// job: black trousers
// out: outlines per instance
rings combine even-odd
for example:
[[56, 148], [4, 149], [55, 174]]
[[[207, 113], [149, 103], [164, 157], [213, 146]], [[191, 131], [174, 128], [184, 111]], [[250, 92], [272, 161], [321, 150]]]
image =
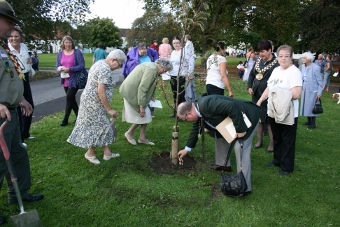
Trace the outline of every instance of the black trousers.
[[[33, 112], [32, 110], [32, 114], [28, 116], [24, 116], [23, 114], [20, 106], [19, 105], [17, 110], [19, 115], [19, 122], [21, 135], [22, 143], [26, 138], [30, 137], [30, 133], [29, 132], [32, 121]], [[23, 96], [27, 102], [31, 104], [33, 111], [34, 109], [34, 104], [33, 100], [32, 93], [29, 81], [29, 74], [28, 72], [24, 74], [25, 76], [25, 80], [23, 80], [24, 89], [24, 93]]]
[[269, 122], [273, 133], [274, 145], [274, 156], [273, 163], [280, 166], [282, 171], [288, 172], [292, 172], [294, 169], [295, 149], [297, 129], [297, 124], [298, 118], [294, 118], [294, 125], [288, 125], [280, 124], [276, 123], [274, 118], [267, 117]]
[[224, 89], [222, 89], [216, 86], [211, 84], [207, 84], [206, 86], [207, 94], [210, 95], [224, 95]]
[[78, 115], [78, 105], [76, 100], [76, 96], [78, 89], [79, 88], [74, 88], [64, 87], [64, 88], [66, 95], [66, 104], [65, 113], [64, 117], [63, 122], [68, 123], [68, 121], [71, 111], [73, 110], [76, 116]]
[[[186, 101], [185, 98], [185, 77], [181, 76], [179, 76], [179, 89], [178, 104], [179, 104]], [[171, 82], [170, 80], [171, 87], [173, 94], [174, 102], [176, 105], [177, 89], [177, 77], [173, 76], [171, 76]]]

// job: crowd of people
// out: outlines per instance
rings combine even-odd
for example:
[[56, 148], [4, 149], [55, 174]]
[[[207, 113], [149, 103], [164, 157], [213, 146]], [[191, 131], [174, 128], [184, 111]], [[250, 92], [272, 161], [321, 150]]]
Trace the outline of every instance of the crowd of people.
[[[72, 109], [76, 117], [73, 121], [75, 125], [71, 134], [66, 141], [86, 150], [84, 156], [90, 163], [101, 164], [95, 153], [96, 147], [103, 147], [103, 160], [107, 161], [121, 155], [112, 152], [109, 146], [114, 142], [114, 130], [108, 117], [114, 119], [119, 116], [119, 111], [112, 108], [110, 104], [116, 82], [112, 72], [121, 68], [124, 79], [119, 89], [124, 101], [122, 120], [131, 124], [124, 135], [128, 143], [134, 146], [138, 144], [155, 145], [146, 135], [147, 125], [151, 123], [155, 112], [149, 105], [150, 101], [154, 100], [156, 84], [160, 75], [165, 75], [162, 80], [168, 79], [173, 93], [173, 118], [177, 117], [179, 121], [194, 122], [185, 147], [177, 153], [182, 160], [195, 146], [201, 133], [206, 130], [215, 141], [215, 164], [209, 167], [214, 170], [232, 171], [230, 160], [226, 160], [228, 150], [230, 145], [216, 127], [226, 118], [231, 117], [235, 127], [235, 151], [237, 172], [242, 168], [248, 188], [240, 197], [248, 195], [252, 192], [251, 175], [251, 148], [258, 149], [263, 146], [263, 137], [268, 131], [269, 141], [266, 151], [273, 154], [273, 159], [266, 165], [279, 167], [279, 175], [288, 175], [294, 171], [295, 148], [299, 111], [301, 116], [308, 118], [304, 125], [311, 129], [316, 129], [316, 114], [312, 112], [313, 106], [320, 100], [323, 91], [329, 92], [332, 63], [330, 55], [319, 55], [316, 61], [310, 52], [303, 53], [301, 71], [293, 63], [293, 48], [288, 45], [280, 45], [275, 56], [273, 42], [264, 39], [258, 43], [257, 49], [259, 56], [255, 55], [254, 48], [250, 47], [245, 55], [246, 63], [240, 62], [238, 66], [240, 79], [247, 81], [247, 90], [252, 100], [242, 100], [235, 98], [228, 76], [225, 42], [217, 41], [213, 43], [214, 52], [207, 59], [206, 93], [196, 97], [194, 81], [194, 47], [190, 35], [186, 35], [182, 38], [175, 36], [171, 40], [172, 48], [167, 37], [163, 38], [161, 46], [155, 39], [149, 47], [143, 42], [125, 52], [118, 49], [106, 54], [104, 43], [100, 43], [94, 53], [91, 68], [89, 69], [87, 83], [82, 93], [79, 106], [76, 100], [80, 72], [85, 70], [85, 63], [83, 53], [75, 47], [75, 43], [70, 36], [65, 36], [61, 41], [61, 49], [56, 58], [56, 71], [60, 78], [61, 84], [66, 94], [66, 107], [61, 126], [67, 126]], [[31, 180], [29, 159], [24, 140], [35, 138], [30, 133], [30, 128], [34, 106], [29, 80], [31, 74], [38, 69], [38, 57], [29, 52], [24, 42], [24, 35], [19, 27], [14, 25], [18, 22], [10, 3], [0, 0], [0, 49], [2, 65], [0, 69], [0, 123], [10, 121], [4, 132], [5, 140], [9, 147], [21, 194], [24, 201], [38, 201], [45, 197], [40, 194], [30, 194]], [[15, 192], [8, 174], [5, 158], [0, 155], [0, 187], [5, 177], [8, 185], [8, 203], [17, 203]], [[140, 126], [139, 138], [135, 141], [134, 132]], [[256, 143], [251, 145], [256, 131]], [[5, 218], [0, 218], [0, 224], [5, 222]], [[227, 88], [229, 97], [224, 95]], [[246, 65], [247, 72], [243, 73]]]

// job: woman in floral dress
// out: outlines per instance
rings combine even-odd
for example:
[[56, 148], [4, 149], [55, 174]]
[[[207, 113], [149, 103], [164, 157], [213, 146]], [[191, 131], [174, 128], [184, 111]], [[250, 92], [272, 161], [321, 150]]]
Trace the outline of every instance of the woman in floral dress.
[[112, 153], [108, 145], [113, 143], [113, 131], [108, 116], [109, 115], [114, 118], [118, 118], [118, 112], [110, 107], [110, 102], [112, 99], [114, 87], [116, 83], [112, 71], [121, 68], [122, 64], [126, 61], [126, 57], [123, 51], [119, 50], [114, 50], [108, 55], [106, 59], [97, 61], [90, 69], [87, 84], [81, 96], [79, 111], [75, 127], [67, 140], [70, 143], [76, 146], [84, 148], [88, 148], [88, 150], [85, 154], [85, 158], [94, 164], [100, 164], [100, 161], [96, 157], [94, 152], [96, 146], [101, 146], [104, 152], [103, 157], [104, 160], [109, 160], [112, 158], [119, 157], [119, 154]]

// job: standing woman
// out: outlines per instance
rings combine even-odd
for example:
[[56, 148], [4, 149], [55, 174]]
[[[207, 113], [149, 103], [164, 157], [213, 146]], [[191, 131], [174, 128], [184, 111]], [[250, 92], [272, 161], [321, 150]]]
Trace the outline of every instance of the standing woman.
[[[279, 66], [276, 56], [272, 53], [273, 46], [269, 40], [263, 40], [258, 43], [259, 58], [256, 61], [254, 66], [252, 69], [248, 68], [250, 72], [248, 82], [248, 91], [251, 96], [252, 94], [252, 101], [256, 104], [267, 87], [267, 82], [271, 75], [274, 69]], [[262, 147], [262, 141], [264, 125], [267, 123], [268, 118], [267, 117], [267, 101], [262, 99], [261, 104], [261, 108], [262, 112], [260, 117], [260, 121], [257, 128], [257, 141], [254, 146], [255, 149], [258, 149]], [[271, 131], [270, 124], [267, 124], [268, 129], [268, 133], [270, 141], [266, 152], [273, 152], [273, 148], [274, 144], [273, 139], [273, 135]]]
[[332, 72], [332, 67], [333, 69], [331, 58], [329, 54], [327, 54], [326, 57], [326, 64], [324, 72], [323, 86], [323, 90], [327, 92], [329, 91], [330, 81], [330, 76]]
[[[256, 104], [259, 106], [268, 98], [268, 121], [270, 124], [272, 130], [274, 142], [274, 156], [272, 161], [266, 164], [269, 166], [277, 166], [281, 169], [277, 174], [284, 175], [290, 174], [294, 170], [295, 148], [297, 128], [299, 101], [297, 100], [301, 97], [302, 81], [301, 73], [297, 67], [292, 64], [293, 48], [287, 45], [284, 45], [279, 47], [277, 51], [278, 55], [278, 59], [280, 66], [276, 68], [272, 71], [271, 76], [268, 81], [268, 85]], [[283, 109], [290, 109], [288, 116], [281, 120], [281, 118], [274, 119], [270, 114], [271, 110], [270, 106], [274, 106], [279, 105]], [[316, 67], [319, 74], [320, 72], [320, 67]], [[271, 95], [275, 93], [277, 95]]]
[[243, 81], [248, 81], [249, 75], [251, 70], [252, 70], [255, 63], [256, 57], [256, 55], [255, 55], [253, 47], [250, 47], [248, 50], [247, 54], [246, 52], [247, 68], [247, 69], [243, 77]]
[[[24, 39], [24, 35], [19, 26], [15, 26], [11, 33], [9, 40], [8, 47], [16, 57], [21, 69], [21, 70], [25, 77], [23, 81], [24, 89], [24, 93], [23, 95], [27, 102], [31, 104], [33, 111], [34, 109], [34, 104], [30, 84], [29, 79], [31, 71], [32, 65], [32, 60], [28, 52], [27, 46], [23, 43]], [[18, 108], [20, 128], [23, 145], [27, 145], [24, 143], [24, 139], [33, 139], [34, 137], [30, 135], [30, 128], [32, 120], [32, 116], [33, 112], [28, 116], [23, 115], [21, 111], [20, 105]]]
[[[185, 96], [185, 86], [186, 78], [193, 79], [194, 65], [194, 58], [190, 51], [184, 48], [182, 53], [182, 48], [181, 39], [177, 36], [175, 36], [172, 41], [174, 49], [171, 54], [170, 59], [173, 69], [169, 73], [171, 77], [170, 83], [173, 94], [174, 102], [174, 106], [176, 105], [177, 91], [177, 76], [179, 76], [178, 80], [179, 86], [178, 105], [183, 102], [186, 101]], [[174, 109], [174, 114], [169, 117], [173, 118], [176, 117], [176, 106]], [[183, 55], [181, 59], [181, 54]]]
[[[75, 44], [73, 40], [70, 36], [64, 36], [61, 42], [61, 46], [62, 50], [58, 53], [57, 57], [56, 68], [58, 74], [65, 73], [69, 74], [69, 78], [61, 78], [61, 84], [64, 88], [66, 95], [66, 107], [64, 116], [63, 121], [59, 124], [62, 126], [68, 125], [68, 120], [72, 109], [77, 117], [78, 115], [78, 105], [76, 99], [76, 94], [78, 90], [76, 85], [77, 79], [75, 75], [76, 72], [79, 72], [85, 69], [85, 64], [84, 57], [81, 51], [75, 48]], [[72, 121], [75, 122], [76, 120]]]
[[137, 144], [133, 136], [134, 131], [135, 131], [139, 125], [141, 127], [138, 142], [149, 145], [154, 145], [154, 143], [150, 141], [146, 138], [146, 130], [147, 124], [152, 121], [151, 112], [148, 106], [154, 92], [156, 85], [156, 80], [158, 75], [166, 72], [172, 69], [172, 66], [169, 60], [161, 58], [153, 62], [149, 62], [138, 65], [129, 75], [123, 82], [120, 87], [120, 92], [124, 99], [123, 120], [129, 123], [133, 124], [125, 134], [126, 138], [130, 144], [135, 145]]
[[315, 117], [319, 115], [312, 112], [312, 111], [316, 101], [319, 100], [322, 94], [323, 87], [322, 86], [322, 75], [320, 71], [320, 67], [313, 62], [314, 56], [310, 52], [306, 52], [302, 54], [302, 63], [303, 61], [302, 69], [303, 85], [301, 102], [300, 115], [303, 116], [307, 116], [308, 121], [304, 125], [311, 129], [316, 128], [316, 123]]
[[169, 40], [166, 36], [164, 39], [163, 37], [162, 43], [159, 47], [159, 57], [162, 58], [166, 58], [166, 59], [170, 58], [172, 50], [170, 43], [169, 45]]
[[232, 90], [232, 88], [229, 82], [227, 75], [227, 61], [225, 57], [224, 58], [225, 50], [225, 45], [223, 42], [219, 41], [213, 44], [213, 48], [215, 49], [215, 53], [210, 56], [207, 60], [207, 69], [206, 86], [207, 94], [210, 95], [214, 94], [217, 95], [224, 95], [224, 91], [226, 87], [227, 88], [229, 93], [229, 97], [234, 97]]
[[100, 161], [96, 157], [94, 151], [97, 146], [101, 146], [103, 149], [103, 159], [108, 160], [119, 156], [119, 154], [112, 153], [108, 145], [113, 143], [113, 131], [107, 115], [109, 115], [113, 118], [117, 118], [119, 113], [111, 108], [110, 103], [112, 99], [114, 87], [116, 83], [112, 71], [121, 68], [122, 64], [127, 60], [124, 52], [118, 49], [109, 53], [105, 60], [99, 60], [90, 68], [87, 84], [81, 96], [79, 112], [76, 124], [72, 132], [67, 141], [76, 146], [84, 148], [88, 148], [88, 150], [85, 154], [85, 158], [94, 164], [100, 164]]

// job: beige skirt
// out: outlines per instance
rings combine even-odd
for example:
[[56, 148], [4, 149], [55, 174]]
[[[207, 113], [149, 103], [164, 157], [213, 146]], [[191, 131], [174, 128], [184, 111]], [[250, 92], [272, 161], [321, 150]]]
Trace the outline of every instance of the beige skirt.
[[151, 122], [152, 121], [151, 112], [148, 106], [145, 108], [145, 112], [146, 112], [144, 117], [142, 117], [138, 114], [140, 113], [135, 111], [135, 109], [124, 99], [124, 105], [122, 113], [122, 119], [123, 123], [125, 121], [129, 123], [136, 124], [147, 124]]

